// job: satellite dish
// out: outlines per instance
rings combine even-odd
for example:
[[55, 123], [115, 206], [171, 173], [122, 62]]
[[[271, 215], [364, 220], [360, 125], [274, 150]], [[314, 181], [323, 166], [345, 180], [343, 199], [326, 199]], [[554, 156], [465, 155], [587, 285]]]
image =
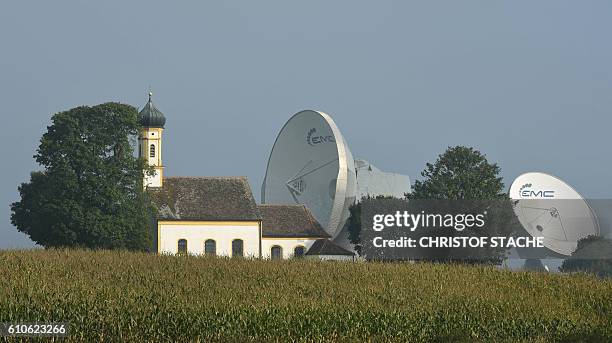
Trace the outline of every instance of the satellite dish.
[[265, 178], [262, 187], [262, 203], [298, 203], [306, 205], [320, 223], [333, 238], [340, 232], [349, 215], [348, 207], [355, 202], [356, 190], [356, 177], [353, 157], [339, 129], [329, 115], [320, 111], [304, 110], [292, 116], [283, 127], [277, 137], [269, 157]]
[[571, 255], [577, 247], [577, 241], [590, 235], [599, 235], [600, 231], [596, 217], [590, 206], [580, 194], [570, 186], [558, 178], [544, 173], [536, 172], [529, 172], [521, 175], [515, 179], [510, 188], [510, 196], [514, 204], [514, 210], [521, 224], [532, 237], [543, 237], [544, 246], [556, 253], [567, 256]]
[[355, 159], [355, 165], [357, 181], [357, 199], [369, 196], [375, 196], [380, 195], [391, 196], [395, 198], [404, 198], [406, 193], [410, 193], [411, 189], [410, 180], [408, 176], [395, 173], [383, 172], [366, 160], [360, 159]]
[[384, 195], [402, 197], [411, 190], [408, 176], [392, 173], [383, 172], [365, 160], [354, 160], [346, 141], [334, 121], [328, 114], [318, 111], [306, 110], [293, 115], [283, 127], [277, 137], [269, 157], [266, 173], [262, 187], [262, 203], [297, 203], [306, 205], [336, 243], [347, 248], [353, 248], [348, 239], [348, 234], [340, 234], [348, 229], [345, 225], [349, 215], [349, 208], [355, 201], [357, 197]]

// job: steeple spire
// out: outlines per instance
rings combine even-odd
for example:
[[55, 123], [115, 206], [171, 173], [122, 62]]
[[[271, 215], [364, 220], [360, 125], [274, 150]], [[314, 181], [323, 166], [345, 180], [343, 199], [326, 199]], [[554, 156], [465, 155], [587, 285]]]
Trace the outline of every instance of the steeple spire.
[[140, 114], [140, 123], [142, 127], [157, 128], [164, 128], [165, 123], [166, 119], [163, 113], [156, 108], [152, 101], [152, 92], [149, 88], [149, 98], [147, 103], [141, 111]]
[[163, 166], [161, 157], [162, 147], [162, 136], [164, 127], [166, 120], [162, 112], [156, 108], [152, 101], [152, 92], [149, 88], [149, 98], [139, 115], [139, 120], [141, 127], [139, 137], [139, 157], [143, 158], [148, 166], [152, 167], [156, 172], [152, 175], [146, 175], [143, 181], [145, 187], [162, 187], [163, 183]]

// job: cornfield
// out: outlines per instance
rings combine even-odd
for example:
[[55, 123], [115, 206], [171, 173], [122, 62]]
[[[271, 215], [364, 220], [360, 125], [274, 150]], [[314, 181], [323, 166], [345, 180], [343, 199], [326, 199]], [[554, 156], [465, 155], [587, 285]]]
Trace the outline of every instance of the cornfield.
[[274, 261], [184, 256], [166, 256], [118, 251], [46, 250], [0, 251], [0, 322], [68, 322], [70, 335], [61, 341], [300, 341], [500, 341], [612, 341], [612, 281], [598, 279], [585, 275], [543, 274], [502, 270], [491, 267], [415, 263], [365, 263], [320, 262], [305, 260]]

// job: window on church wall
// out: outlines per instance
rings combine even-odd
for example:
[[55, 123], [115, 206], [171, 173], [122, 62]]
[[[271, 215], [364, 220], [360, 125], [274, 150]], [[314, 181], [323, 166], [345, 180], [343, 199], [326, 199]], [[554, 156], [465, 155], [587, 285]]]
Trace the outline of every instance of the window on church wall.
[[239, 239], [234, 239], [232, 242], [232, 257], [242, 257], [244, 256], [243, 245], [243, 240]]
[[305, 250], [304, 246], [296, 246], [294, 250], [294, 257], [299, 258], [303, 257], [305, 252]]
[[205, 241], [204, 252], [205, 250], [205, 255], [215, 256], [216, 254], [216, 244], [215, 240], [209, 239]]
[[178, 242], [178, 250], [177, 248], [178, 254], [187, 254], [187, 240], [185, 239], [179, 239]]
[[282, 259], [282, 248], [279, 246], [273, 246], [271, 249], [271, 259], [275, 260]]
[[150, 147], [150, 157], [153, 158], [155, 157], [155, 153], [156, 153], [155, 149], [155, 145], [153, 144], [151, 144]]

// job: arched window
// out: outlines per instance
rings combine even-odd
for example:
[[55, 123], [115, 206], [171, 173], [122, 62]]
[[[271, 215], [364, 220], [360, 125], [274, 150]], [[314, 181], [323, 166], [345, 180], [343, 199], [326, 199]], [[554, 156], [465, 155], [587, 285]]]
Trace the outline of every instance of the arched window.
[[299, 258], [303, 257], [304, 255], [305, 250], [304, 246], [296, 246], [294, 250], [294, 257]]
[[239, 239], [234, 239], [232, 242], [232, 256], [235, 257], [241, 257], [244, 255], [243, 248], [243, 240]]
[[150, 146], [150, 157], [153, 158], [155, 157], [155, 146], [156, 145], [152, 144]]
[[178, 254], [187, 254], [187, 240], [185, 239], [179, 239], [178, 242]]
[[271, 248], [271, 259], [275, 260], [278, 259], [282, 259], [282, 249], [280, 246], [276, 246], [276, 245]]
[[216, 244], [215, 240], [209, 239], [205, 241], [204, 251], [206, 255], [208, 255], [212, 256], [216, 255]]

